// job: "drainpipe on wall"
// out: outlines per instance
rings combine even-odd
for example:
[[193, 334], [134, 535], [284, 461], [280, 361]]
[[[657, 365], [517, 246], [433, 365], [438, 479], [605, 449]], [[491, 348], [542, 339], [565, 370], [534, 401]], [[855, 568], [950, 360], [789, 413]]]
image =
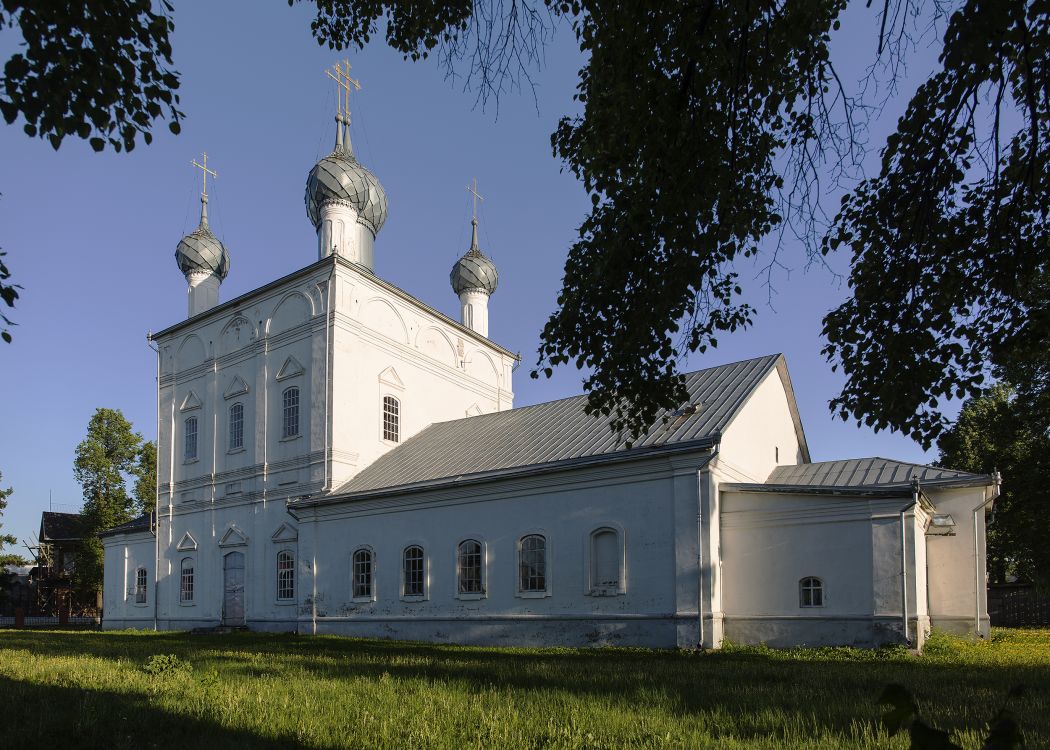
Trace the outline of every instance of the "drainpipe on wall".
[[[159, 574], [159, 561], [160, 557], [159, 548], [159, 481], [155, 481], [154, 493], [155, 497], [154, 511], [150, 518], [150, 525], [154, 533], [155, 541], [153, 610], [153, 630], [158, 631]], [[156, 384], [157, 436], [159, 445], [160, 416], [161, 412], [159, 379], [161, 372], [161, 356], [158, 347], [153, 346], [152, 331], [147, 333], [147, 345], [157, 353]]]
[[974, 632], [979, 637], [983, 637], [980, 628], [980, 603], [982, 590], [980, 576], [979, 541], [977, 523], [978, 514], [996, 500], [1000, 496], [1001, 477], [998, 471], [993, 474], [994, 482], [994, 492], [975, 508], [972, 513], [973, 525], [975, 584], [975, 615]]
[[[698, 626], [699, 640], [697, 646], [699, 650], [705, 649], [704, 640], [705, 634], [703, 608], [704, 597], [703, 574], [703, 558], [704, 550], [702, 525], [703, 515], [703, 500], [704, 494], [702, 480], [706, 471], [698, 471], [698, 494], [697, 517], [698, 545]], [[717, 444], [711, 448], [711, 454], [705, 466], [708, 478], [706, 484], [709, 495], [711, 490], [710, 467], [712, 461], [716, 458], [719, 446]]]
[[913, 497], [911, 502], [900, 511], [901, 542], [901, 582], [902, 604], [902, 623], [905, 642], [911, 645], [910, 629], [908, 617], [907, 572], [906, 537], [905, 515], [910, 510], [914, 509], [919, 503], [920, 485], [918, 477], [912, 477], [912, 489]]

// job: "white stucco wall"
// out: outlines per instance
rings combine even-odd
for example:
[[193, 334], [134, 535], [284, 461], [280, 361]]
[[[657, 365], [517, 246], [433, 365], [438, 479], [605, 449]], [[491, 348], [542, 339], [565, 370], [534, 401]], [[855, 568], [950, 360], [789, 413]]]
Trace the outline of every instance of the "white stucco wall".
[[[722, 591], [726, 637], [736, 642], [763, 642], [772, 645], [875, 644], [898, 641], [902, 633], [902, 611], [900, 521], [899, 512], [908, 502], [907, 498], [869, 499], [853, 497], [730, 491], [722, 490]], [[923, 585], [916, 580], [915, 539], [923, 543], [921, 534], [916, 537], [914, 514], [905, 515], [909, 550], [908, 559], [909, 615], [912, 631], [925, 615], [921, 602], [925, 601]], [[801, 607], [799, 596], [800, 580], [813, 575], [824, 582], [826, 599], [822, 607]]]
[[[146, 530], [130, 534], [106, 537], [103, 541], [104, 548], [103, 597], [103, 615], [102, 626], [107, 629], [140, 628], [152, 627], [153, 621], [155, 554], [154, 536]], [[146, 599], [145, 603], [137, 603], [135, 594], [136, 572], [139, 568], [145, 569], [147, 582]]]
[[790, 401], [779, 369], [773, 369], [763, 380], [747, 400], [727, 429], [723, 432], [716, 464], [718, 473], [727, 481], [764, 482], [776, 466], [801, 463], [804, 457], [792, 417]]
[[974, 510], [985, 501], [992, 488], [966, 488], [950, 490], [927, 490], [939, 514], [951, 514], [956, 525], [954, 536], [926, 536], [926, 553], [929, 569], [929, 608], [932, 627], [958, 633], [978, 633], [984, 637], [989, 635], [987, 604], [985, 514], [983, 510], [977, 513], [976, 542], [977, 549], [975, 555]]

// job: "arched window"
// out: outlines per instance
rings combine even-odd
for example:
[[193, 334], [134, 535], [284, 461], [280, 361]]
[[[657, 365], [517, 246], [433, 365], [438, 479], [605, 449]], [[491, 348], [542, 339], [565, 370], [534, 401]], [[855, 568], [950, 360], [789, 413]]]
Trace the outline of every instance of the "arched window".
[[355, 551], [352, 558], [352, 596], [356, 599], [373, 598], [374, 558], [372, 550], [364, 547]]
[[594, 531], [591, 535], [590, 542], [591, 564], [591, 585], [592, 593], [599, 594], [609, 594], [622, 593], [624, 589], [622, 578], [622, 550], [619, 534], [616, 530], [609, 528], [603, 528]]
[[403, 555], [403, 577], [402, 586], [403, 596], [410, 597], [425, 597], [425, 559], [423, 550], [420, 546], [414, 545], [406, 548]]
[[824, 586], [822, 580], [816, 577], [803, 577], [799, 583], [799, 595], [800, 607], [820, 607], [824, 606]]
[[547, 592], [547, 546], [545, 536], [534, 534], [521, 538], [519, 546], [519, 592]]
[[460, 543], [457, 548], [457, 578], [459, 594], [480, 594], [484, 592], [482, 579], [483, 563], [482, 544], [476, 540], [469, 539]]
[[289, 387], [283, 391], [283, 407], [282, 438], [293, 438], [300, 434], [299, 420], [300, 408], [300, 395], [298, 387]]
[[394, 442], [399, 442], [400, 426], [400, 405], [398, 399], [391, 396], [383, 396], [383, 439]]
[[229, 410], [229, 451], [242, 449], [244, 444], [243, 440], [244, 436], [244, 407], [242, 403], [234, 403]]
[[180, 602], [187, 603], [194, 601], [194, 562], [192, 558], [186, 557], [181, 562], [180, 595]]
[[184, 461], [190, 461], [196, 460], [198, 456], [198, 422], [197, 417], [190, 417], [185, 420], [184, 439]]
[[135, 604], [145, 604], [147, 601], [147, 572], [145, 568], [141, 567], [136, 570], [135, 591]]
[[277, 599], [287, 601], [295, 598], [295, 568], [294, 555], [289, 550], [284, 550], [278, 553], [277, 560]]

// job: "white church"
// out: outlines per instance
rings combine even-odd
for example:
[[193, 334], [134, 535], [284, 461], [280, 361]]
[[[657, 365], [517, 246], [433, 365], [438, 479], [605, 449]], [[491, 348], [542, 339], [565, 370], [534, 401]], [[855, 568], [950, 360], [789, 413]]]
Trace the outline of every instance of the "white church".
[[216, 626], [489, 645], [605, 645], [718, 648], [724, 641], [789, 645], [920, 643], [931, 628], [988, 635], [985, 584], [985, 516], [998, 494], [998, 478], [874, 458], [812, 463], [785, 359], [774, 354], [688, 374], [689, 400], [629, 446], [585, 410], [585, 395], [513, 409], [515, 355], [489, 338], [488, 303], [497, 286], [497, 268], [478, 246], [476, 217], [471, 245], [451, 270], [451, 284], [462, 305], [456, 321], [373, 273], [375, 241], [387, 218], [387, 197], [378, 179], [354, 158], [346, 114], [338, 113], [335, 150], [312, 167], [306, 183], [306, 210], [318, 236], [318, 258], [307, 266], [227, 302], [218, 301], [230, 256], [208, 227], [206, 177], [200, 225], [179, 243], [175, 258], [188, 283], [188, 317], [152, 336], [158, 351], [158, 493], [156, 513], [105, 532], [104, 628], [184, 629]]

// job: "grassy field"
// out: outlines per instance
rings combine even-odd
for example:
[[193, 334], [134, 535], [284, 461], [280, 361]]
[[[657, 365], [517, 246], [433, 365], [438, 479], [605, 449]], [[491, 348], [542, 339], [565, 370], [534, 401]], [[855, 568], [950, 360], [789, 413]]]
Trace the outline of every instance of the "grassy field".
[[525, 650], [458, 647], [288, 635], [241, 634], [207, 637], [160, 633], [75, 633], [0, 631], [0, 747], [213, 748], [251, 747], [534, 748], [706, 747], [717, 748], [905, 748], [903, 736], [888, 737], [880, 727], [877, 699], [886, 683], [899, 682], [914, 693], [928, 722], [952, 732], [953, 740], [966, 748], [979, 748], [983, 723], [1002, 706], [1011, 687], [1024, 683], [1029, 692], [1012, 702], [1030, 748], [1050, 747], [1050, 631], [997, 631], [990, 642], [976, 643], [934, 636], [922, 658], [902, 650], [802, 649], [791, 651], [733, 647], [705, 654], [624, 650]]

